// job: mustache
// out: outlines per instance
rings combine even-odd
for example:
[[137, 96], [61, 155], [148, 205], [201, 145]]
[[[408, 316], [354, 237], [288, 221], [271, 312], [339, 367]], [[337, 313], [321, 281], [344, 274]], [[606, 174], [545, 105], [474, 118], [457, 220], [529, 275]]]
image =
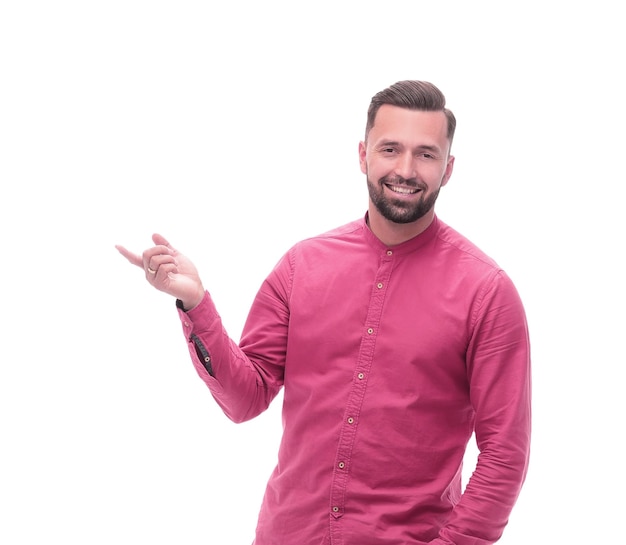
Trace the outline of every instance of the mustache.
[[389, 175], [382, 177], [379, 181], [381, 184], [402, 185], [413, 188], [416, 188], [424, 190], [428, 187], [422, 182], [416, 178], [409, 178], [407, 179], [401, 176], [393, 175]]

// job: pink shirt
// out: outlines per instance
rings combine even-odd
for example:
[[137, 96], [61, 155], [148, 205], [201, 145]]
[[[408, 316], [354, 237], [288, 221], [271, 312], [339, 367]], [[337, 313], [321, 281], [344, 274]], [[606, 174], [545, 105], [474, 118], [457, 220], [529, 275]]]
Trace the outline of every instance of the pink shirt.
[[[500, 538], [526, 475], [530, 440], [530, 351], [524, 308], [512, 281], [488, 256], [437, 218], [422, 234], [396, 247], [386, 247], [372, 234], [363, 219], [299, 243], [288, 251], [263, 283], [252, 306], [239, 345], [229, 339], [209, 294], [192, 312], [179, 311], [195, 367], [228, 417], [239, 423], [262, 413], [284, 385], [283, 434], [276, 467], [269, 481], [259, 515], [255, 545], [421, 545], [426, 544], [487, 545]], [[461, 466], [465, 449], [474, 429], [480, 453], [478, 464], [463, 494], [461, 487]]]

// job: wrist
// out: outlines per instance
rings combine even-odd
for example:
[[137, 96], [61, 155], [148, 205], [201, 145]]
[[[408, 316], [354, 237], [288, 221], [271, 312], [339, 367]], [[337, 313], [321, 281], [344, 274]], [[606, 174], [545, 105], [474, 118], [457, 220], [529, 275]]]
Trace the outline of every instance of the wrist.
[[205, 294], [204, 290], [197, 293], [194, 297], [186, 298], [182, 298], [177, 301], [178, 305], [183, 311], [188, 312], [192, 310], [198, 306], [202, 301]]

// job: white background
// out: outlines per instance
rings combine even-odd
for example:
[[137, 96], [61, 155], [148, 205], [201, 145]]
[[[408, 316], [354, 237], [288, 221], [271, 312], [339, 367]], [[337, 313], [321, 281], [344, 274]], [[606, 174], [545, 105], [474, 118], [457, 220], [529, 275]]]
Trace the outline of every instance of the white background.
[[293, 242], [363, 216], [368, 197], [356, 155], [371, 95], [395, 81], [408, 78], [434, 81], [444, 92], [458, 120], [455, 173], [438, 200], [438, 215], [492, 255], [514, 279], [526, 305], [533, 343], [534, 417], [533, 453], [528, 480], [501, 541], [503, 545], [619, 542], [622, 537], [623, 487], [624, 245], [624, 30], [618, 2], [443, 2], [404, 1], [230, 2], [109, 0], [40, 2], [14, 0], [0, 4], [0, 196], [2, 320], [0, 350], [0, 542], [4, 544], [250, 544], [265, 483], [272, 468], [280, 434], [280, 403], [252, 422], [235, 426], [221, 413], [191, 366], [172, 299], [148, 287], [140, 270], [129, 265], [113, 247], [118, 242], [140, 253], [158, 231], [195, 260], [232, 336], [238, 339], [251, 299], [270, 268]]

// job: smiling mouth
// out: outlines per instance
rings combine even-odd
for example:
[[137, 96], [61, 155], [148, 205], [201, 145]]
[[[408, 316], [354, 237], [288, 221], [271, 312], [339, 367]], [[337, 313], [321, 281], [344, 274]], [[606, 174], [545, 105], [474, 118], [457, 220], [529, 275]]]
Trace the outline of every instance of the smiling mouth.
[[418, 193], [422, 189], [415, 187], [401, 186], [388, 184], [384, 184], [388, 189], [395, 193], [403, 195], [412, 195]]

